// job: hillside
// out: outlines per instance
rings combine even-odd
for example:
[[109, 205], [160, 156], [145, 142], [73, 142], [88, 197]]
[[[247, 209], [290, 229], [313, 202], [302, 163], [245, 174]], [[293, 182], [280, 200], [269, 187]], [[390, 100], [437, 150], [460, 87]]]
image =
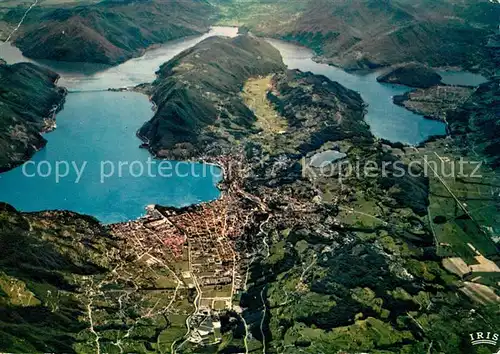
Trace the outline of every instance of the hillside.
[[[253, 32], [262, 35], [275, 37], [299, 43], [314, 49], [323, 61], [350, 70], [374, 68], [415, 61], [432, 66], [458, 66], [469, 69], [481, 69], [485, 72], [491, 72], [496, 68], [490, 61], [492, 53], [485, 47], [488, 41], [488, 35], [495, 31], [500, 13], [500, 5], [486, 0], [476, 1], [464, 1], [442, 0], [437, 1], [377, 0], [320, 0], [303, 2], [301, 9], [282, 0], [276, 3], [282, 10], [272, 12], [269, 16], [263, 15], [258, 18], [244, 16], [245, 11], [241, 7], [239, 13], [229, 12], [223, 18], [223, 23], [242, 23]], [[238, 2], [240, 7], [246, 3], [256, 8], [255, 2]], [[261, 7], [265, 8], [269, 2], [260, 1]]]
[[[431, 347], [442, 353], [482, 353], [471, 346], [468, 333], [498, 327], [497, 295], [484, 289], [498, 289], [496, 274], [467, 274], [460, 278], [446, 271], [433, 230], [442, 235], [440, 224], [462, 230], [445, 251], [472, 250], [465, 243], [482, 237], [476, 225], [458, 213], [440, 182], [418, 174], [420, 167], [408, 164], [418, 149], [407, 149], [399, 144], [391, 146], [374, 138], [364, 120], [366, 107], [360, 95], [323, 76], [285, 69], [279, 53], [266, 42], [245, 35], [233, 39], [216, 37], [207, 39], [164, 64], [149, 89], [158, 108], [154, 118], [138, 132], [153, 152], [162, 157], [203, 158], [223, 166], [226, 173], [220, 200], [180, 209], [159, 207], [149, 209], [147, 218], [105, 227], [92, 218], [69, 212], [20, 213], [5, 204], [0, 205], [0, 286], [0, 352], [121, 352], [236, 353], [249, 352], [312, 353], [360, 352], [389, 353], [426, 353]], [[498, 251], [489, 242], [487, 256], [498, 262]], [[370, 163], [370, 174], [347, 170]], [[485, 106], [496, 102], [493, 95], [484, 96]], [[443, 204], [432, 204], [432, 198], [444, 198]]]
[[[245, 183], [245, 189], [264, 202], [268, 208], [259, 215], [260, 227], [244, 235], [251, 240], [241, 245], [243, 252], [256, 255], [249, 266], [248, 290], [241, 295], [244, 322], [235, 312], [226, 326], [232, 330], [230, 352], [243, 352], [246, 345], [250, 352], [313, 353], [361, 352], [378, 353], [425, 353], [431, 348], [444, 353], [480, 353], [482, 349], [473, 348], [466, 337], [469, 329], [498, 325], [498, 312], [484, 300], [475, 298], [481, 305], [476, 304], [462, 294], [465, 284], [441, 266], [442, 257], [433, 235], [434, 229], [442, 231], [429, 217], [428, 208], [444, 213], [454, 205], [430, 205], [435, 192], [441, 196], [443, 187], [437, 179], [430, 179], [418, 172], [418, 160], [411, 156], [412, 150], [398, 145], [390, 146], [374, 140], [363, 120], [363, 103], [359, 95], [324, 77], [295, 71], [274, 75], [267, 95], [280, 117], [288, 123], [285, 131], [274, 133], [274, 137], [250, 137], [246, 147], [246, 158], [252, 169]], [[482, 236], [458, 213], [455, 226], [473, 238], [475, 245]], [[341, 156], [341, 162], [315, 166], [313, 161], [326, 154]], [[375, 175], [358, 174], [348, 169], [367, 164], [377, 166]], [[464, 247], [464, 240], [456, 238], [453, 247]], [[494, 244], [490, 250], [493, 260], [499, 261]], [[398, 164], [407, 172], [402, 175], [393, 167]], [[269, 141], [277, 145], [272, 149], [266, 148]], [[495, 201], [490, 201], [489, 207], [496, 208]], [[445, 227], [450, 240], [453, 233]], [[455, 221], [451, 216], [447, 228]]]
[[93, 353], [97, 352], [116, 353], [120, 348], [125, 352], [159, 352], [158, 345], [168, 336], [165, 332], [180, 336], [185, 333], [183, 317], [178, 324], [175, 314], [167, 313], [168, 307], [177, 300], [175, 312], [179, 314], [190, 309], [188, 288], [176, 289], [176, 278], [162, 265], [147, 264], [146, 259], [140, 259], [136, 256], [145, 251], [135, 247], [132, 238], [124, 239], [112, 234], [109, 229], [90, 217], [68, 212], [20, 213], [10, 206], [0, 202], [0, 245], [3, 251], [0, 255], [0, 351], [14, 353], [50, 352], [55, 353]]
[[189, 158], [214, 149], [219, 153], [238, 138], [257, 132], [253, 126], [255, 117], [238, 95], [248, 77], [268, 74], [285, 69], [281, 57], [277, 50], [265, 41], [245, 36], [240, 36], [233, 39], [218, 37], [209, 38], [180, 54], [162, 66], [158, 72], [158, 79], [153, 83], [152, 98], [158, 108], [155, 116], [140, 129], [139, 136], [148, 142], [151, 150], [161, 157]]
[[54, 125], [54, 115], [62, 106], [66, 90], [55, 85], [58, 78], [58, 74], [32, 64], [24, 63], [10, 65], [0, 62], [0, 171], [8, 170], [31, 158], [34, 153], [46, 144], [46, 140], [39, 133], [52, 129]]
[[[185, 1], [181, 0], [113, 1], [109, 0], [96, 4], [68, 7], [42, 7], [33, 9], [14, 38], [14, 42], [22, 51], [25, 56], [37, 59], [46, 59], [76, 62], [92, 62], [108, 64], [116, 64], [141, 54], [147, 47], [186, 36], [199, 34], [208, 30], [214, 9], [204, 0]], [[4, 15], [4, 21], [13, 24], [17, 23], [23, 14], [23, 9], [16, 8]]]
[[488, 163], [497, 168], [500, 167], [500, 126], [499, 122], [500, 112], [500, 108], [498, 102], [500, 102], [500, 79], [497, 77], [488, 82], [483, 84], [478, 87], [465, 103], [464, 103], [456, 110], [448, 113], [447, 118], [452, 136], [456, 137], [457, 142], [467, 151], [472, 151], [476, 154], [485, 158]]

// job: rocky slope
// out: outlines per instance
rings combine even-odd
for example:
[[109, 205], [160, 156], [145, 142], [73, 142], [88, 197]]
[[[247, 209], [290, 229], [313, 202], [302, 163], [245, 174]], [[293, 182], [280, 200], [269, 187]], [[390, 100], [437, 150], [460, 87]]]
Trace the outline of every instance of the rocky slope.
[[[177, 38], [198, 34], [207, 31], [213, 14], [213, 9], [208, 3], [202, 0], [187, 1], [177, 0], [156, 0], [140, 1], [136, 0], [118, 1], [107, 0], [93, 5], [54, 8], [46, 7], [33, 9], [14, 38], [14, 42], [22, 51], [25, 56], [38, 59], [49, 59], [63, 61], [116, 64], [141, 54], [147, 47]], [[15, 9], [4, 15], [4, 22], [17, 23], [24, 12]]]
[[55, 113], [62, 107], [62, 103], [66, 93], [64, 89], [56, 86], [58, 75], [48, 70], [29, 63], [24, 63], [9, 65], [0, 63], [0, 171], [5, 171], [14, 167], [29, 159], [34, 153], [46, 144], [46, 140], [39, 133], [52, 129], [55, 122]]
[[442, 77], [432, 69], [416, 63], [410, 63], [390, 69], [390, 71], [378, 77], [377, 81], [381, 82], [406, 85], [406, 86], [418, 88], [427, 88], [439, 84], [441, 81]]
[[285, 69], [278, 51], [265, 41], [246, 36], [240, 36], [233, 39], [218, 37], [209, 38], [180, 54], [162, 66], [158, 72], [158, 79], [153, 83], [152, 98], [158, 108], [155, 116], [139, 130], [139, 135], [147, 142], [154, 153], [162, 157], [179, 158], [189, 158], [214, 149], [220, 153], [237, 138], [256, 132], [253, 126], [255, 115], [244, 105], [239, 93], [245, 81], [252, 76], [264, 75]]

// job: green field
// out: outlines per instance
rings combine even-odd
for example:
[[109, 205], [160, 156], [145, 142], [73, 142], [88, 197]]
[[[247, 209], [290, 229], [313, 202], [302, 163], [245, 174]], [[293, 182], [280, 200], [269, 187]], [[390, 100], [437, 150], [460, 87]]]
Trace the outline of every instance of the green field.
[[[428, 210], [432, 228], [439, 244], [439, 253], [443, 256], [460, 256], [469, 261], [475, 255], [474, 251], [468, 246], [468, 242], [486, 257], [498, 256], [498, 250], [491, 238], [500, 233], [500, 200], [497, 195], [500, 187], [500, 176], [485, 166], [476, 171], [476, 163], [464, 164], [461, 172], [460, 167], [460, 161], [456, 154], [445, 150], [439, 142], [421, 150], [414, 158], [421, 159], [426, 156], [429, 165], [438, 166], [440, 178], [436, 177], [433, 171], [429, 170], [430, 186], [430, 205]], [[474, 157], [467, 157], [468, 161], [474, 161]], [[450, 177], [455, 168], [454, 177]], [[437, 218], [441, 219], [436, 223]]]

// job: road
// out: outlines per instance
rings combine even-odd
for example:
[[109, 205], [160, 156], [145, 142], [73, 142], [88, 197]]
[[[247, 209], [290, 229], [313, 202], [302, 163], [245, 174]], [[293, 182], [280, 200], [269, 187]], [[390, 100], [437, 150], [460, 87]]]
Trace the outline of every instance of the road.
[[39, 0], [35, 0], [35, 1], [27, 10], [22, 17], [19, 23], [18, 24], [9, 35], [6, 40], [2, 43], [0, 45], [1, 46], [4, 44], [9, 42], [16, 31], [18, 31], [25, 19], [29, 13], [32, 9], [34, 7], [37, 5]]

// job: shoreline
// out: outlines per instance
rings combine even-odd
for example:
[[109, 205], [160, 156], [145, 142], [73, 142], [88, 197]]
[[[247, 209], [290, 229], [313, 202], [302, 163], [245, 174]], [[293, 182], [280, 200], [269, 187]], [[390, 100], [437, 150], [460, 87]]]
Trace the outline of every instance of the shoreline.
[[[11, 41], [7, 42], [3, 39], [0, 39], [0, 44], [10, 45], [16, 48], [20, 51], [22, 55], [28, 59], [36, 62], [40, 60], [52, 61], [60, 63], [64, 63], [79, 64], [77, 63], [86, 64], [101, 65], [106, 66], [110, 68], [116, 67], [129, 61], [135, 59], [143, 57], [148, 51], [160, 48], [162, 46], [171, 42], [181, 41], [193, 39], [197, 37], [209, 34], [212, 29], [216, 27], [223, 27], [238, 28], [235, 26], [213, 26], [209, 26], [207, 30], [197, 33], [181, 36], [171, 38], [165, 41], [152, 44], [146, 47], [140, 49], [136, 52], [119, 60], [113, 61], [112, 62], [92, 61], [84, 60], [86, 61], [76, 61], [60, 60], [52, 58], [43, 58], [31, 57], [25, 54], [20, 47], [16, 46], [15, 42]], [[42, 64], [37, 64], [38, 65], [44, 65]]]
[[[107, 91], [128, 92], [138, 92], [147, 96], [152, 106], [151, 110], [155, 113], [158, 107], [152, 98], [151, 91], [150, 93], [152, 83], [143, 83], [133, 87], [115, 88], [108, 88]], [[194, 158], [183, 160], [169, 160], [172, 161], [180, 161], [212, 165], [221, 169], [223, 178], [215, 185], [222, 195], [222, 186], [227, 177], [227, 171], [224, 165], [212, 158], [205, 158], [201, 156], [198, 158]], [[138, 129], [136, 136], [144, 143], [140, 147], [148, 150], [150, 154], [154, 159], [163, 160], [168, 160], [168, 158], [159, 157], [155, 151], [151, 147], [148, 139], [140, 134]], [[329, 63], [323, 63], [340, 69], [348, 73], [352, 73], [356, 75], [362, 72], [357, 70], [353, 72], [331, 64]], [[364, 70], [364, 74], [369, 74], [380, 70], [382, 68], [375, 68], [377, 69]], [[319, 55], [313, 55], [311, 58], [314, 62], [321, 63]], [[437, 138], [434, 136], [430, 136], [429, 138], [419, 144], [420, 145], [424, 144], [428, 141]], [[413, 112], [426, 119], [431, 118], [417, 112]], [[293, 41], [288, 41], [281, 38], [277, 38], [285, 42], [293, 44]], [[300, 44], [298, 45], [309, 50], [314, 54], [313, 50]], [[151, 45], [149, 49], [160, 46], [160, 44]], [[60, 104], [57, 110], [57, 113], [62, 108], [62, 104]], [[449, 135], [448, 134], [444, 135], [438, 135], [444, 138]], [[208, 33], [210, 29], [218, 26], [211, 26], [209, 30], [204, 33]], [[182, 38], [189, 39], [189, 37], [196, 37], [196, 35]], [[448, 127], [446, 124], [446, 129], [448, 133]], [[408, 144], [403, 144], [407, 146], [412, 146]], [[442, 121], [437, 119], [431, 119], [433, 120]], [[392, 143], [399, 143], [396, 141]], [[232, 28], [236, 28], [233, 25]], [[396, 104], [394, 101], [392, 104]], [[49, 130], [46, 131], [48, 134]], [[66, 94], [68, 93], [66, 89]]]
[[51, 109], [46, 114], [46, 116], [41, 118], [43, 126], [37, 131], [42, 140], [40, 146], [32, 145], [33, 150], [25, 150], [23, 154], [23, 158], [19, 160], [9, 162], [9, 164], [5, 166], [0, 166], [0, 174], [8, 172], [23, 165], [25, 163], [31, 160], [36, 153], [44, 149], [48, 142], [42, 135], [48, 134], [57, 128], [56, 119], [57, 114], [64, 108], [68, 91], [65, 87], [57, 86], [57, 83], [60, 77], [59, 74], [53, 82], [54, 88], [62, 94], [60, 100], [54, 102]]

